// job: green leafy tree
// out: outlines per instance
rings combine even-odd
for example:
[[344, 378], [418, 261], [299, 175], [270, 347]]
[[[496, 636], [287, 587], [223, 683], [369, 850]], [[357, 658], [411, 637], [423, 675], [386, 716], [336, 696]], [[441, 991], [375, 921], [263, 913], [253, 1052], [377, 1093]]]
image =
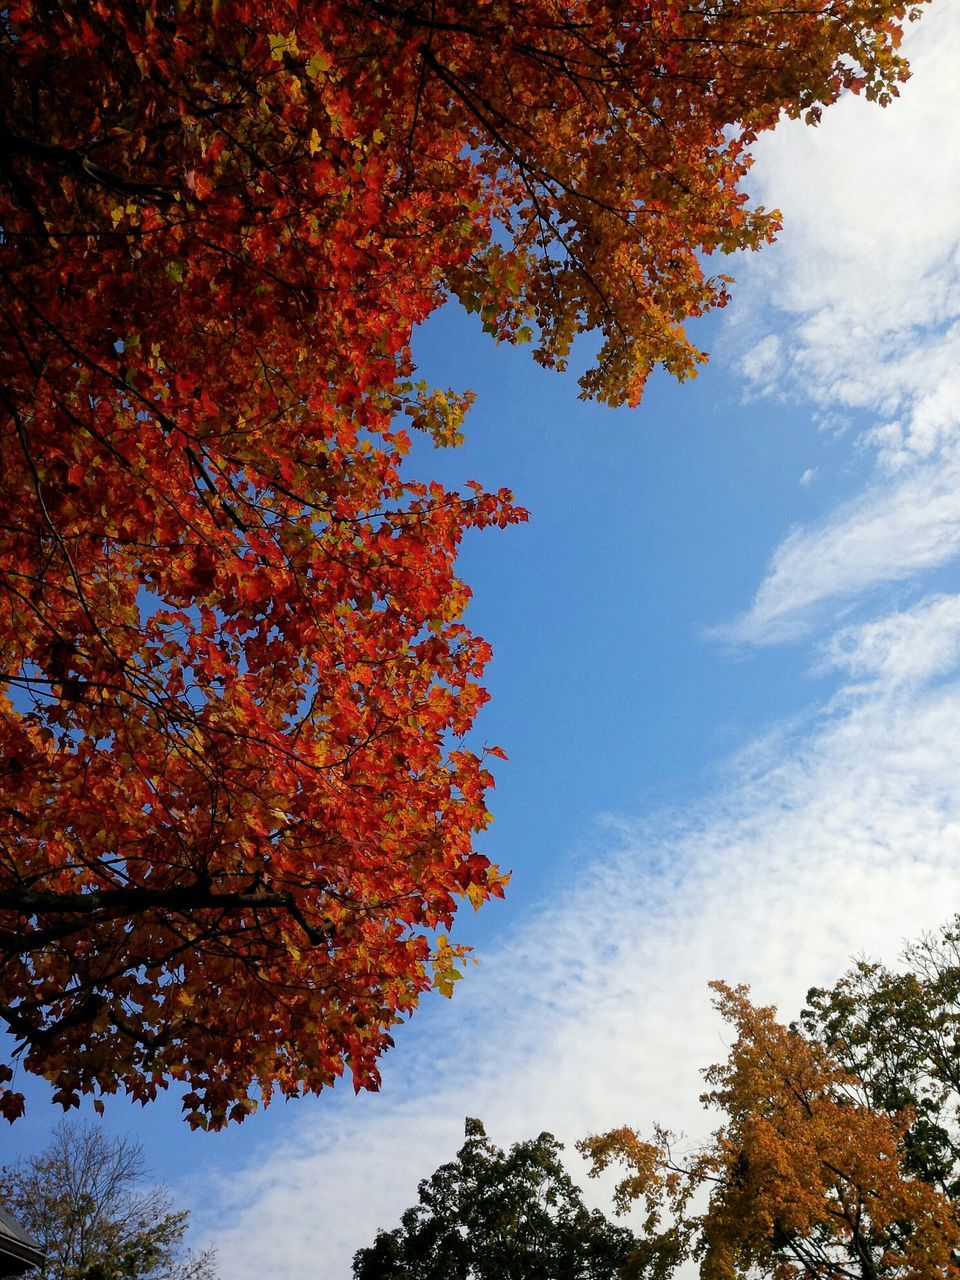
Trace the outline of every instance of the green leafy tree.
[[124, 1138], [107, 1139], [97, 1127], [62, 1123], [56, 1130], [51, 1144], [40, 1154], [0, 1170], [0, 1197], [20, 1223], [36, 1238], [46, 1255], [46, 1263], [35, 1280], [217, 1280], [213, 1253], [190, 1254], [182, 1247], [189, 1213], [172, 1209], [169, 1195], [163, 1187], [143, 1188], [144, 1162], [141, 1146]]
[[630, 1230], [609, 1222], [600, 1211], [586, 1209], [579, 1190], [561, 1166], [561, 1143], [545, 1132], [504, 1152], [488, 1140], [481, 1121], [466, 1119], [466, 1141], [453, 1162], [444, 1165], [419, 1185], [419, 1203], [405, 1212], [398, 1229], [379, 1232], [372, 1246], [355, 1253], [354, 1280], [610, 1280], [639, 1244]]
[[960, 1198], [960, 915], [949, 924], [909, 946], [903, 953], [901, 967], [891, 968], [866, 960], [858, 961], [831, 989], [811, 988], [797, 1028], [828, 1046], [833, 1057], [861, 1081], [873, 1107], [894, 1114], [906, 1114], [913, 1117], [903, 1136], [905, 1167], [956, 1201]]

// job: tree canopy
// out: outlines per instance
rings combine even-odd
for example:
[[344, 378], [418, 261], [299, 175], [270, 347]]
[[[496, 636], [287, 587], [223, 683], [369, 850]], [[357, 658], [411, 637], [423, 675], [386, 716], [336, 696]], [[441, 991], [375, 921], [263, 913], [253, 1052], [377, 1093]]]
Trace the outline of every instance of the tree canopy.
[[944, 1193], [953, 1203], [960, 1203], [960, 939], [959, 918], [907, 947], [900, 966], [890, 967], [860, 959], [832, 988], [811, 988], [797, 1026], [805, 1034], [828, 1046], [835, 1060], [860, 1081], [872, 1108], [907, 1118], [902, 1140], [903, 1167]]
[[[797, 8], [769, 0], [473, 3], [301, 0], [11, 0], [0, 13], [0, 459], [5, 499], [0, 528], [0, 1012], [26, 1069], [53, 1081], [60, 1103], [122, 1090], [145, 1102], [171, 1080], [184, 1083], [186, 1119], [203, 1127], [243, 1118], [260, 1099], [320, 1090], [348, 1068], [357, 1087], [374, 1087], [392, 1028], [431, 986], [449, 993], [458, 955], [446, 936], [458, 904], [502, 894], [505, 877], [475, 845], [488, 820], [489, 752], [464, 740], [482, 703], [487, 646], [462, 621], [470, 590], [455, 575], [463, 532], [525, 518], [508, 491], [451, 490], [407, 476], [408, 427], [455, 444], [470, 396], [419, 383], [409, 347], [414, 326], [455, 296], [500, 340], [532, 341], [535, 360], [561, 368], [578, 333], [597, 330], [602, 346], [582, 391], [612, 404], [636, 402], [655, 364], [686, 378], [702, 360], [684, 322], [728, 301], [728, 277], [706, 271], [711, 253], [759, 246], [777, 231], [777, 213], [753, 207], [742, 187], [755, 137], [785, 115], [813, 120], [847, 88], [886, 103], [907, 71], [896, 47], [920, 0], [821, 0]], [[12, 1119], [24, 1100], [8, 1087], [0, 1107]]]
[[453, 1162], [442, 1166], [419, 1186], [419, 1203], [405, 1212], [398, 1229], [379, 1232], [372, 1246], [358, 1251], [354, 1259], [354, 1280], [613, 1280], [637, 1243], [631, 1231], [608, 1221], [601, 1212], [588, 1210], [560, 1160], [561, 1146], [549, 1132], [516, 1144], [506, 1153], [488, 1141], [482, 1122], [468, 1118], [465, 1127], [466, 1141]]
[[960, 1099], [957, 1053], [960, 1024], [960, 936], [956, 924], [908, 949], [904, 972], [861, 961], [831, 989], [813, 989], [799, 1021], [789, 1028], [778, 1022], [773, 1009], [753, 1006], [745, 989], [716, 984], [717, 1005], [735, 1035], [727, 1061], [709, 1069], [704, 1103], [722, 1113], [722, 1124], [707, 1144], [693, 1151], [663, 1129], [647, 1141], [626, 1127], [585, 1141], [581, 1146], [597, 1173], [616, 1163], [627, 1168], [616, 1194], [621, 1210], [639, 1203], [645, 1212], [645, 1242], [624, 1272], [625, 1280], [667, 1278], [684, 1259], [697, 1259], [703, 1280], [738, 1280], [754, 1273], [778, 1280], [927, 1280], [960, 1276], [960, 1216], [957, 1133]]
[[43, 1268], [30, 1274], [37, 1280], [217, 1280], [213, 1253], [191, 1255], [182, 1248], [189, 1214], [173, 1210], [168, 1193], [161, 1187], [143, 1188], [144, 1160], [140, 1146], [124, 1138], [107, 1138], [98, 1128], [61, 1123], [45, 1151], [0, 1170], [0, 1196], [38, 1241], [46, 1254]]

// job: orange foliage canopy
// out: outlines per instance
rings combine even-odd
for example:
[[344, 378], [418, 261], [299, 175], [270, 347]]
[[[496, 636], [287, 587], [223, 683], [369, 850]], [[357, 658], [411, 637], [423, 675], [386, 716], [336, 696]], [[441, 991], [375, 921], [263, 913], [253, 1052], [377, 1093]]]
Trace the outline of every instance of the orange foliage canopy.
[[[727, 301], [726, 277], [705, 275], [702, 254], [756, 246], [776, 231], [776, 214], [750, 208], [740, 187], [753, 137], [784, 113], [813, 118], [846, 87], [886, 101], [906, 71], [896, 51], [902, 21], [920, 8], [903, 0], [816, 0], [799, 8], [760, 0], [614, 3], [598, 0], [444, 3], [310, 0], [11, 0], [0, 15], [0, 470], [5, 479], [0, 558], [0, 1014], [19, 1041], [22, 1064], [54, 1082], [61, 1102], [121, 1088], [146, 1101], [170, 1079], [185, 1082], [189, 1122], [216, 1126], [247, 1113], [256, 1097], [319, 1090], [349, 1066], [357, 1086], [373, 1087], [389, 1031], [433, 982], [448, 991], [456, 954], [440, 936], [464, 894], [476, 905], [502, 891], [503, 877], [473, 845], [488, 820], [484, 759], [461, 744], [485, 696], [480, 681], [489, 648], [461, 622], [468, 591], [454, 573], [463, 531], [524, 518], [508, 493], [448, 492], [404, 475], [405, 418], [443, 444], [457, 441], [468, 398], [415, 383], [410, 333], [453, 293], [500, 339], [535, 342], [536, 359], [560, 367], [577, 333], [597, 328], [604, 342], [583, 391], [612, 403], [636, 402], [655, 363], [688, 377], [704, 357], [684, 335], [683, 321]], [[6, 1115], [22, 1105], [8, 1089]]]
[[[907, 1172], [903, 1139], [913, 1118], [910, 1110], [895, 1114], [873, 1106], [863, 1082], [843, 1069], [820, 1044], [776, 1022], [774, 1009], [751, 1005], [746, 990], [715, 983], [718, 1007], [736, 1035], [728, 1060], [705, 1073], [712, 1088], [701, 1100], [723, 1112], [725, 1122], [704, 1149], [679, 1159], [669, 1133], [660, 1130], [649, 1143], [626, 1128], [580, 1143], [596, 1174], [616, 1162], [629, 1169], [615, 1193], [621, 1210], [640, 1200], [646, 1207], [648, 1239], [633, 1263], [661, 1262], [663, 1276], [686, 1257], [698, 1258], [702, 1280], [740, 1280], [749, 1273], [785, 1280], [944, 1280], [960, 1276], [960, 1226], [955, 1205], [941, 1190]], [[626, 1276], [646, 1274], [628, 1265]], [[710, 1193], [704, 1210], [700, 1192]]]

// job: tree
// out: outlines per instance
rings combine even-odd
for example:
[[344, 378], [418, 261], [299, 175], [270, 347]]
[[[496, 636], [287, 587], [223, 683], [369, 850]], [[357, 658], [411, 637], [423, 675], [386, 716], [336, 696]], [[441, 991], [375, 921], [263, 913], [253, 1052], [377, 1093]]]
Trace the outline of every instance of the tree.
[[909, 1118], [902, 1140], [904, 1168], [937, 1188], [956, 1204], [960, 1198], [960, 916], [948, 925], [910, 945], [903, 954], [904, 968], [894, 969], [861, 959], [830, 989], [812, 988], [798, 1023], [804, 1034], [830, 1047], [833, 1057], [861, 1081], [872, 1108]]
[[[301, 0], [11, 0], [0, 15], [0, 462], [5, 498], [0, 530], [0, 1012], [26, 1069], [52, 1081], [61, 1104], [122, 1090], [143, 1101], [182, 1081], [188, 1122], [210, 1127], [241, 1119], [262, 1099], [320, 1090], [349, 1068], [356, 1087], [372, 1087], [392, 1030], [431, 985], [449, 994], [459, 951], [446, 938], [458, 904], [502, 894], [505, 877], [475, 846], [487, 821], [488, 751], [468, 748], [489, 649], [461, 620], [470, 593], [454, 572], [463, 532], [524, 519], [508, 492], [450, 491], [405, 476], [405, 423], [454, 444], [471, 397], [418, 383], [410, 351], [411, 330], [453, 294], [501, 340], [532, 341], [541, 364], [562, 367], [576, 334], [598, 329], [603, 346], [582, 390], [610, 403], [636, 402], [654, 364], [689, 377], [704, 357], [685, 336], [684, 321], [727, 301], [727, 276], [705, 274], [706, 256], [761, 244], [776, 232], [777, 214], [751, 207], [741, 187], [755, 136], [785, 114], [813, 119], [846, 88], [886, 102], [907, 73], [896, 44], [920, 0], [822, 0], [800, 7], [759, 0], [488, 4]], [[24, 1099], [7, 1087], [0, 1108], [13, 1119]]]
[[217, 1280], [213, 1253], [185, 1254], [182, 1245], [189, 1214], [172, 1210], [168, 1193], [162, 1188], [142, 1189], [144, 1162], [140, 1146], [126, 1139], [107, 1139], [98, 1128], [61, 1123], [49, 1147], [40, 1154], [0, 1170], [0, 1196], [41, 1245], [46, 1256], [45, 1266], [35, 1274], [38, 1280]]
[[631, 1231], [607, 1221], [599, 1211], [585, 1209], [581, 1195], [559, 1160], [562, 1147], [550, 1133], [516, 1144], [506, 1153], [488, 1141], [482, 1122], [468, 1118], [465, 1127], [466, 1140], [455, 1161], [442, 1166], [419, 1186], [419, 1203], [405, 1212], [398, 1229], [379, 1232], [372, 1246], [355, 1253], [354, 1280], [611, 1280], [637, 1243]]
[[613, 1163], [624, 1163], [629, 1171], [617, 1188], [617, 1203], [623, 1210], [638, 1200], [644, 1204], [649, 1269], [626, 1270], [625, 1277], [667, 1276], [684, 1258], [698, 1259], [703, 1280], [739, 1280], [748, 1275], [770, 1276], [777, 1280], [943, 1280], [960, 1275], [960, 1222], [956, 1204], [939, 1187], [919, 1176], [910, 1155], [910, 1131], [917, 1118], [913, 1110], [880, 1106], [869, 1083], [843, 1065], [821, 1041], [778, 1023], [773, 1009], [751, 1005], [746, 990], [716, 983], [717, 1005], [736, 1035], [727, 1062], [708, 1069], [705, 1103], [720, 1110], [725, 1120], [705, 1147], [686, 1156], [676, 1154], [676, 1139], [661, 1129], [650, 1143], [626, 1128], [581, 1143], [597, 1174]]

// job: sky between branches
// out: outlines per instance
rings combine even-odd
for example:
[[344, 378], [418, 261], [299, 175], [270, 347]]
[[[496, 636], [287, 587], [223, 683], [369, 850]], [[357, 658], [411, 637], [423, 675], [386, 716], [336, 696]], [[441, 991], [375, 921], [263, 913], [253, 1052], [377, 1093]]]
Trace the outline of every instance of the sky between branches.
[[[471, 540], [462, 567], [476, 594], [470, 621], [496, 648], [481, 736], [506, 748], [487, 849], [515, 872], [509, 900], [464, 925], [480, 956], [450, 1003], [435, 1001], [399, 1032], [379, 1097], [334, 1096], [271, 1110], [228, 1135], [187, 1135], [171, 1102], [142, 1113], [116, 1106], [107, 1123], [141, 1137], [154, 1168], [194, 1210], [196, 1242], [211, 1237], [229, 1279], [342, 1280], [352, 1254], [415, 1199], [416, 1182], [459, 1147], [465, 1114], [483, 1117], [493, 1140], [506, 1144], [549, 1128], [567, 1142], [603, 1126], [661, 1120], [695, 1135], [710, 1124], [698, 1108], [699, 1069], [725, 1053], [705, 985], [714, 976], [745, 982], [792, 1016], [809, 984], [832, 980], [855, 952], [894, 957], [902, 940], [960, 911], [960, 324], [960, 127], [953, 83], [960, 60], [960, 5], [938, 0], [908, 38], [914, 77], [887, 112], [850, 98], [828, 112], [819, 130], [787, 125], [762, 143], [751, 189], [785, 214], [779, 245], [732, 267], [738, 283], [731, 311], [702, 329], [712, 364], [692, 386], [655, 381], [641, 409], [614, 413], [577, 402], [575, 379], [534, 370], [525, 352], [493, 348], [468, 320], [446, 310], [422, 334], [419, 359], [428, 378], [479, 392], [463, 451], [414, 459], [424, 474], [510, 485], [532, 513], [531, 526]], [[34, 1150], [57, 1117], [35, 1105], [7, 1149]]]

